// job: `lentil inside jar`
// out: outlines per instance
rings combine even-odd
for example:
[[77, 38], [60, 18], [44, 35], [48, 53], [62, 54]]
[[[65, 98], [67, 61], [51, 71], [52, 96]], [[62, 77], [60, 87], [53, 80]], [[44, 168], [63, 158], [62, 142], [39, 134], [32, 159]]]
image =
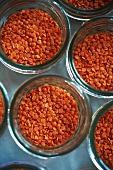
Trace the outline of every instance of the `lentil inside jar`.
[[0, 126], [2, 124], [4, 113], [4, 106], [2, 93], [0, 91]]
[[99, 32], [101, 33], [97, 33], [89, 35], [83, 39], [83, 41], [79, 43], [77, 47], [74, 51], [74, 64], [79, 74], [86, 83], [96, 89], [103, 91], [113, 91], [113, 33], [107, 32]]
[[99, 156], [108, 167], [112, 169], [113, 167], [113, 108], [110, 109], [106, 112], [104, 114], [100, 119], [97, 124], [96, 126], [95, 135], [95, 142], [96, 150]]
[[10, 60], [19, 64], [31, 66], [43, 64], [48, 61], [54, 58], [55, 55], [57, 54], [61, 47], [62, 39], [62, 31], [61, 29], [55, 20], [47, 13], [41, 10], [32, 9], [30, 10], [23, 10], [11, 15], [3, 26], [1, 30], [1, 38], [0, 40], [2, 49], [5, 54]]
[[78, 8], [91, 9], [97, 9], [103, 7], [111, 2], [113, 0], [92, 0], [94, 1], [90, 0], [66, 0], [66, 2]]
[[24, 96], [20, 103], [18, 113], [18, 120], [22, 133], [26, 139], [27, 139], [32, 143], [36, 145], [44, 147], [57, 146], [64, 143], [65, 142], [70, 138], [71, 138], [74, 133], [77, 129], [78, 124], [79, 122], [78, 107], [76, 102], [74, 99], [67, 91], [60, 87], [52, 85], [46, 84], [31, 90], [29, 93]]

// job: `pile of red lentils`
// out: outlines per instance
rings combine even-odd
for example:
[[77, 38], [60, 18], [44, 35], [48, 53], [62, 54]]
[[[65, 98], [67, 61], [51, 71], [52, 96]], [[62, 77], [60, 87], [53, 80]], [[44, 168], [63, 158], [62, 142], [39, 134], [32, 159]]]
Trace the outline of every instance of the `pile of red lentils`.
[[77, 70], [79, 74], [85, 82], [94, 88], [103, 91], [113, 91], [113, 33], [107, 32], [100, 32], [102, 33], [98, 33], [87, 36], [81, 43], [80, 42], [74, 52], [74, 63]]
[[18, 120], [22, 133], [26, 139], [30, 141], [32, 143], [39, 146], [48, 146], [46, 147], [55, 146], [62, 144], [72, 137], [72, 136], [76, 130], [79, 122], [78, 107], [76, 102], [72, 96], [65, 90], [60, 87], [47, 84], [41, 86], [31, 90], [29, 93], [24, 96], [20, 104], [18, 112]]
[[1, 32], [1, 40], [0, 40], [2, 48], [7, 57], [14, 62], [24, 65], [31, 65], [29, 66], [39, 65], [44, 63], [54, 58], [55, 55], [57, 54], [61, 47], [62, 35], [62, 31], [59, 26], [56, 22], [50, 15], [45, 12], [41, 10], [37, 10], [33, 9], [31, 10], [22, 10], [22, 11], [15, 14], [13, 14], [9, 17], [7, 22], [3, 25]]
[[3, 120], [4, 113], [3, 100], [2, 94], [0, 92], [0, 126]]
[[97, 124], [95, 132], [95, 144], [97, 152], [99, 156], [108, 167], [113, 168], [113, 108], [109, 110], [102, 116]]
[[111, 2], [113, 0], [66, 0], [66, 2], [78, 8], [91, 9], [97, 9], [103, 7]]

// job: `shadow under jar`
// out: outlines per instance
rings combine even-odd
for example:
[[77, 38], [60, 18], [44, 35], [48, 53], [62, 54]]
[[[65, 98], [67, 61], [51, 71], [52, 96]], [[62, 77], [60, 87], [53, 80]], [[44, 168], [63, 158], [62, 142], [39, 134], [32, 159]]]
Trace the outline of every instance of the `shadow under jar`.
[[108, 14], [112, 11], [113, 7], [113, 0], [102, 0], [101, 2], [99, 1], [93, 2], [95, 1], [90, 1], [86, 0], [88, 1], [67, 0], [54, 0], [57, 2], [64, 8], [68, 16], [71, 18], [84, 21], [96, 17], [103, 15]]
[[7, 126], [7, 119], [8, 105], [8, 96], [6, 90], [1, 82], [0, 83], [0, 136], [3, 134]]
[[23, 150], [32, 155], [38, 157], [40, 156], [45, 157], [49, 157], [61, 155], [65, 154], [75, 149], [82, 143], [86, 136], [90, 125], [91, 117], [91, 113], [90, 102], [86, 94], [77, 86], [71, 81], [65, 78], [59, 76], [53, 75], [43, 75], [45, 76], [40, 76], [30, 79], [19, 87], [14, 96], [11, 103], [9, 116], [8, 117], [9, 129], [12, 136], [15, 141]]
[[112, 170], [113, 168], [113, 100], [111, 100], [100, 107], [94, 114], [92, 118], [92, 122], [90, 128], [87, 140], [87, 144], [90, 157], [92, 161], [99, 170]]
[[34, 0], [31, 2], [30, 0], [24, 1], [26, 0], [13, 1], [15, 0], [10, 0], [2, 5], [0, 12], [0, 29], [1, 33], [0, 42], [0, 61], [9, 68], [17, 72], [24, 74], [36, 74], [41, 73], [49, 69], [57, 64], [64, 55], [69, 41], [70, 34], [69, 32], [70, 24], [66, 15], [63, 9], [56, 3], [50, 1], [42, 0]]
[[69, 74], [72, 80], [76, 81], [85, 92], [92, 96], [97, 97], [112, 98], [113, 96], [113, 17], [100, 17], [92, 19], [91, 20], [82, 25], [80, 29], [74, 34], [71, 40], [67, 51], [66, 66]]

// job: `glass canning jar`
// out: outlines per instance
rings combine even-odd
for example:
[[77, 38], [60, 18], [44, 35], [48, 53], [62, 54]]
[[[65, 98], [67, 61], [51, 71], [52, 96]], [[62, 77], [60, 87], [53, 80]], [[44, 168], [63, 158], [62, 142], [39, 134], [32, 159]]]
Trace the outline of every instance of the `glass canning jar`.
[[0, 83], [0, 117], [1, 117], [0, 121], [1, 119], [0, 124], [0, 137], [2, 135], [5, 130], [7, 126], [7, 120], [8, 106], [8, 95], [5, 88], [1, 82]]
[[111, 12], [113, 8], [113, 0], [108, 4], [100, 8], [94, 9], [88, 9], [82, 8], [78, 8], [66, 2], [66, 0], [54, 0], [57, 2], [64, 8], [66, 12], [69, 17], [75, 19], [85, 21], [90, 19], [96, 17], [107, 14]]
[[12, 70], [23, 74], [36, 74], [41, 73], [51, 68], [57, 64], [64, 55], [65, 52], [69, 41], [70, 35], [70, 24], [67, 16], [66, 16], [64, 11], [60, 5], [52, 1], [48, 0], [17, 0], [19, 1], [11, 0], [7, 1], [9, 2], [5, 1], [3, 2], [3, 6], [1, 2], [0, 17], [0, 30], [1, 30], [3, 26], [7, 21], [9, 17], [10, 16], [22, 10], [33, 9], [41, 10], [50, 15], [56, 22], [59, 26], [62, 32], [61, 46], [58, 52], [53, 58], [46, 62], [45, 63], [33, 66], [31, 64], [31, 66], [20, 64], [19, 64], [16, 62], [11, 61], [4, 53], [0, 44], [0, 61], [6, 66]]
[[5, 164], [0, 167], [1, 170], [7, 170], [5, 169], [10, 170], [48, 170], [46, 168], [38, 164], [26, 162], [21, 162], [23, 161], [19, 162], [12, 162]]
[[75, 32], [69, 44], [66, 55], [66, 64], [67, 70], [69, 74], [69, 75], [73, 81], [77, 82], [80, 87], [87, 93], [92, 96], [100, 98], [113, 98], [113, 91], [102, 91], [92, 87], [92, 86], [89, 85], [83, 80], [78, 72], [74, 63], [74, 52], [77, 48], [79, 43], [80, 43], [88, 36], [92, 34], [107, 32], [109, 33], [113, 33], [113, 17], [106, 17], [102, 16], [100, 17], [94, 18], [86, 22], [82, 25], [80, 29], [77, 30], [77, 32]]
[[[21, 85], [17, 90], [11, 102], [9, 115], [8, 116], [8, 120], [9, 130], [11, 135], [14, 140], [18, 145], [18, 146], [26, 152], [36, 157], [40, 157], [45, 158], [57, 156], [65, 154], [77, 148], [83, 141], [86, 137], [90, 126], [92, 111], [90, 106], [90, 102], [88, 96], [73, 82], [66, 78], [61, 77], [56, 75], [51, 75], [45, 74], [47, 75], [36, 76], [28, 80]], [[79, 118], [77, 128], [72, 136], [65, 142], [61, 144], [54, 146], [44, 146], [36, 145], [30, 142], [23, 136], [19, 126], [18, 119], [18, 111], [20, 103], [24, 96], [29, 93], [32, 89], [37, 88], [46, 84], [56, 86], [60, 88], [64, 89], [73, 97], [77, 104]]]
[[[113, 168], [109, 168], [102, 160], [99, 156], [96, 150], [95, 141], [95, 132], [97, 125], [98, 122], [105, 113], [110, 109], [112, 109], [113, 111], [113, 100], [110, 101], [102, 105], [94, 114], [92, 118], [92, 121], [90, 127], [89, 133], [87, 139], [87, 146], [90, 157], [95, 166], [100, 170], [109, 170]], [[108, 140], [110, 140], [109, 138]], [[105, 142], [106, 144], [106, 141]]]

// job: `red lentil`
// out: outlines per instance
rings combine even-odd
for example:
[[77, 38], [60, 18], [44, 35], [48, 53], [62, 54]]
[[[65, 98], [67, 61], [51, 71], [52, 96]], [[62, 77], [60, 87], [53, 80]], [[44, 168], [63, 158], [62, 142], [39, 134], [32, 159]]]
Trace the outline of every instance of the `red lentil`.
[[108, 167], [113, 168], [113, 108], [111, 109], [110, 109], [102, 116], [97, 124], [95, 134], [95, 144], [97, 152], [100, 157], [103, 161]]
[[91, 9], [95, 9], [100, 8], [110, 3], [112, 0], [66, 0], [66, 2], [78, 8]]
[[75, 49], [74, 54], [74, 63], [77, 70], [80, 75], [85, 82], [94, 88], [95, 88], [102, 91], [113, 91], [113, 33], [105, 32], [101, 33], [99, 33], [90, 35], [85, 38], [82, 42], [78, 44], [77, 49]]
[[78, 116], [78, 109], [77, 104], [73, 97], [65, 90], [59, 87], [51, 85], [46, 84], [34, 89], [33, 89], [27, 94], [23, 98], [20, 104], [18, 112], [18, 122], [24, 136], [31, 142], [36, 145], [47, 146], [54, 146], [59, 145], [63, 143], [71, 137], [74, 133], [77, 127], [79, 119]]
[[3, 98], [1, 92], [0, 94], [0, 125], [2, 123], [3, 119], [4, 110], [3, 105]]
[[2, 28], [1, 33], [1, 40], [0, 40], [2, 48], [7, 57], [14, 62], [24, 65], [37, 65], [42, 64], [52, 59], [58, 52], [60, 50], [62, 38], [62, 31], [59, 26], [53, 18], [48, 14], [41, 10], [37, 10], [34, 9], [30, 10], [22, 10], [22, 11], [15, 14], [13, 14], [9, 17], [7, 22], [6, 22]]

